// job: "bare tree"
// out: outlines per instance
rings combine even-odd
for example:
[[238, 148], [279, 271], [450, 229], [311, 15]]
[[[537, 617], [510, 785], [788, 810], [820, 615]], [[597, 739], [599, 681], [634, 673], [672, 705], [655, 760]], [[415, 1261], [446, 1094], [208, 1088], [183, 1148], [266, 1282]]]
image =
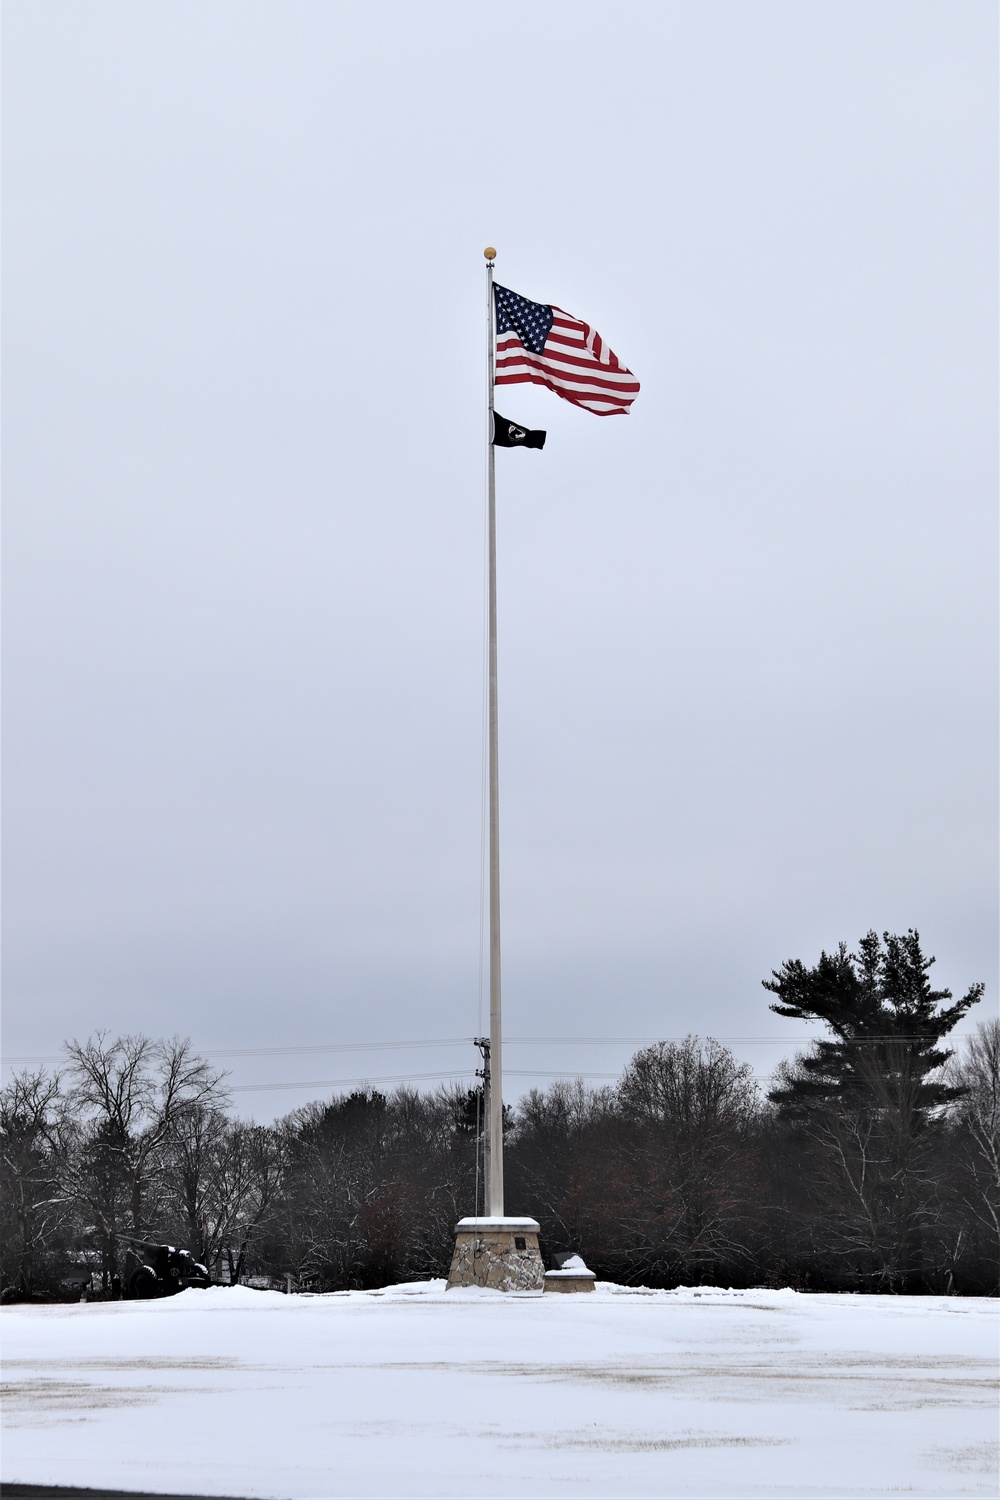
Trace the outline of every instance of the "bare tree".
[[223, 1217], [220, 1205], [220, 1177], [232, 1129], [232, 1122], [220, 1109], [206, 1105], [196, 1105], [184, 1111], [175, 1121], [167, 1141], [167, 1219], [176, 1223], [187, 1248], [211, 1269], [217, 1259], [221, 1242]]
[[[951, 1144], [956, 1154], [958, 1171], [953, 1180], [953, 1189], [964, 1210], [964, 1226], [957, 1231], [963, 1238], [970, 1235], [983, 1243], [982, 1260], [993, 1268], [994, 1290], [1000, 1255], [1000, 1020], [994, 1018], [979, 1025], [975, 1033], [967, 1039], [963, 1054], [949, 1065], [948, 1082], [963, 1094], [953, 1113]], [[956, 1264], [964, 1247], [960, 1241], [955, 1247], [953, 1259]]]
[[290, 1144], [290, 1171], [280, 1202], [285, 1265], [299, 1278], [325, 1289], [379, 1285], [419, 1275], [442, 1274], [450, 1257], [455, 1219], [470, 1206], [474, 1189], [475, 1139], [466, 1128], [466, 1097], [445, 1089], [430, 1097], [402, 1087], [389, 1096], [369, 1088], [301, 1109], [284, 1121]]
[[[528, 1204], [541, 1220], [546, 1248], [582, 1250], [593, 1257], [604, 1242], [603, 1226], [599, 1227], [592, 1190], [613, 1148], [616, 1099], [612, 1088], [594, 1088], [580, 1078], [554, 1080], [545, 1090], [533, 1089], [522, 1099], [514, 1116], [509, 1137], [508, 1170], [513, 1199]], [[597, 1201], [606, 1201], [608, 1188], [606, 1183], [597, 1188]], [[609, 1165], [608, 1173], [614, 1180], [616, 1168]]]
[[760, 1109], [757, 1087], [750, 1068], [715, 1041], [689, 1037], [681, 1044], [662, 1042], [638, 1052], [627, 1066], [617, 1090], [622, 1162], [619, 1182], [627, 1187], [629, 1201], [622, 1203], [628, 1235], [641, 1259], [662, 1279], [709, 1276], [721, 1266], [737, 1267], [749, 1262], [754, 1208], [755, 1152], [754, 1129]]
[[69, 1102], [83, 1123], [83, 1139], [75, 1157], [74, 1188], [97, 1230], [104, 1257], [104, 1281], [108, 1286], [116, 1272], [118, 1235], [127, 1227], [140, 1235], [155, 1218], [170, 1139], [181, 1118], [188, 1112], [225, 1103], [224, 1075], [192, 1052], [189, 1040], [154, 1041], [140, 1034], [111, 1040], [101, 1033], [84, 1043], [67, 1043]]
[[224, 1149], [220, 1155], [216, 1189], [217, 1212], [214, 1240], [218, 1254], [224, 1257], [229, 1281], [237, 1284], [243, 1275], [248, 1251], [254, 1236], [270, 1214], [285, 1176], [288, 1163], [288, 1140], [282, 1130], [233, 1121], [224, 1140]]
[[0, 1276], [4, 1290], [10, 1288], [27, 1295], [52, 1278], [52, 1260], [72, 1227], [72, 1200], [65, 1187], [69, 1126], [64, 1111], [59, 1078], [40, 1071], [18, 1073], [0, 1093], [0, 1245]]

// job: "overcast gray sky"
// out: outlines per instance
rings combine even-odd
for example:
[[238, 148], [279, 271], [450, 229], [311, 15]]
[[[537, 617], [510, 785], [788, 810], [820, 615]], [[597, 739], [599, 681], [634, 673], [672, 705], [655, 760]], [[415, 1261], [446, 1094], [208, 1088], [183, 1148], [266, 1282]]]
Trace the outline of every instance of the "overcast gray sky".
[[[5, 6], [5, 1055], [43, 1055], [98, 1028], [188, 1035], [203, 1050], [409, 1042], [468, 1037], [478, 1028], [485, 243], [497, 245], [500, 282], [590, 320], [643, 384], [630, 417], [599, 419], [527, 386], [504, 392], [500, 410], [550, 433], [545, 451], [498, 453], [501, 764], [505, 1017], [511, 1037], [772, 1037], [735, 1046], [763, 1075], [804, 1031], [769, 1014], [760, 981], [780, 962], [880, 929], [918, 927], [954, 990], [984, 978], [996, 1008], [997, 14], [986, 0], [484, 5], [8, 0]], [[472, 1069], [471, 1046], [227, 1058], [241, 1111], [266, 1119], [325, 1091], [308, 1081]], [[511, 1043], [509, 1070], [616, 1072], [631, 1046]]]

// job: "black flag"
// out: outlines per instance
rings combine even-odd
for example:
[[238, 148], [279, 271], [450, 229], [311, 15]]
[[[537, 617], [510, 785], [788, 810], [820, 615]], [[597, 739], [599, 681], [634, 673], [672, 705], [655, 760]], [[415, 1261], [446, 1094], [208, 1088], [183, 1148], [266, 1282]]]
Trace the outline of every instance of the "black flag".
[[510, 421], [494, 410], [493, 415], [493, 445], [504, 447], [522, 447], [539, 449], [543, 448], [547, 432], [540, 430], [530, 430]]

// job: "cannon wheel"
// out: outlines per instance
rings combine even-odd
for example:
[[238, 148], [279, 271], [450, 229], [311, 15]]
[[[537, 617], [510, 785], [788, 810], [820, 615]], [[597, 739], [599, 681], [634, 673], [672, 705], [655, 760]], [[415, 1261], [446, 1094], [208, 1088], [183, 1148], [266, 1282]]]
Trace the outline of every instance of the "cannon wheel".
[[125, 1295], [127, 1299], [143, 1300], [157, 1298], [159, 1290], [157, 1279], [151, 1269], [145, 1266], [141, 1266], [130, 1276], [126, 1285]]

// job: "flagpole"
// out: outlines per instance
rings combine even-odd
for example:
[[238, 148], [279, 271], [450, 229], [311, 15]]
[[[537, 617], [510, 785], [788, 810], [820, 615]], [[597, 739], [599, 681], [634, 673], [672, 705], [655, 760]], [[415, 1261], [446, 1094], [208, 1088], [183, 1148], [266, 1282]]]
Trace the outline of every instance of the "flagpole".
[[500, 936], [497, 645], [495, 459], [493, 436], [494, 384], [495, 378], [493, 280], [495, 249], [488, 246], [485, 251], [487, 275], [487, 401], [486, 424], [488, 528], [488, 701], [489, 775], [489, 978], [490, 1000], [490, 1080], [488, 1138], [489, 1163], [487, 1213], [489, 1217], [504, 1217], [502, 1056]]
[[[494, 398], [498, 313], [495, 293], [503, 290], [504, 381], [540, 381], [557, 394], [596, 414], [626, 413], [638, 391], [638, 383], [588, 325], [555, 308], [520, 297], [494, 284], [495, 248], [484, 250], [487, 274], [486, 402], [488, 711], [489, 862], [489, 965], [490, 1015], [489, 1038], [475, 1038], [483, 1054], [483, 1077], [488, 1129], [484, 1145], [487, 1163], [485, 1213], [480, 1217], [477, 1161], [475, 1214], [458, 1220], [448, 1287], [486, 1286], [499, 1291], [593, 1290], [592, 1273], [560, 1282], [563, 1271], [545, 1272], [538, 1243], [540, 1227], [535, 1218], [506, 1216], [504, 1203], [499, 832], [497, 646], [497, 596]], [[501, 419], [502, 446], [541, 448], [546, 435]], [[575, 368], [597, 367], [592, 384], [567, 385], [564, 372], [567, 361]], [[547, 355], [548, 338], [558, 316], [559, 330]]]

